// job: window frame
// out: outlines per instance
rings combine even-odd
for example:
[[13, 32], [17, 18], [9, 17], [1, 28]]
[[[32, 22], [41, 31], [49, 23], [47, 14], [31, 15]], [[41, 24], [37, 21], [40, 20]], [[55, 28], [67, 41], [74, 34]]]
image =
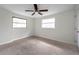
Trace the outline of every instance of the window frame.
[[[12, 16], [12, 27], [15, 28], [27, 28], [27, 19], [22, 18], [18, 17]], [[26, 20], [26, 27], [13, 27], [13, 23], [17, 23], [15, 22], [13, 22], [13, 18], [21, 19]], [[17, 22], [19, 23], [17, 24], [23, 24], [21, 23]]]

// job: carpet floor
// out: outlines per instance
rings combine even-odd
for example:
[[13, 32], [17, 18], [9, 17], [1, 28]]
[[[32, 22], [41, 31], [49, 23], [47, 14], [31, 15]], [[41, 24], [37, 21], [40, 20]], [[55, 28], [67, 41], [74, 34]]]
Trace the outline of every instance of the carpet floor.
[[73, 45], [60, 42], [52, 40], [46, 39], [47, 38], [36, 37], [32, 36], [34, 37], [30, 37], [18, 40], [15, 41], [7, 44], [1, 45], [0, 46], [0, 55], [79, 55], [79, 51], [77, 47]]

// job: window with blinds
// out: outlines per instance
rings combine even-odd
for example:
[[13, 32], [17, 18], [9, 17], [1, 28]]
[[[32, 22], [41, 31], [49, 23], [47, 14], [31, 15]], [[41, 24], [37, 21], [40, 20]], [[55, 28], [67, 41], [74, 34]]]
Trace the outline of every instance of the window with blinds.
[[52, 19], [43, 19], [42, 22], [42, 28], [55, 28], [55, 18], [50, 18]]
[[18, 18], [13, 18], [13, 28], [26, 28], [26, 20]]

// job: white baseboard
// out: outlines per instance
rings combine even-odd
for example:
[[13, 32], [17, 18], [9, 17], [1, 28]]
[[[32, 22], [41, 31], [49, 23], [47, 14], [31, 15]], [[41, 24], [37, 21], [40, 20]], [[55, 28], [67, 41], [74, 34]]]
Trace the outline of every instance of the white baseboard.
[[26, 35], [28, 36], [18, 37], [20, 38], [13, 39], [9, 41], [0, 43], [0, 45], [2, 45], [10, 43], [16, 40], [18, 40], [24, 38], [32, 36], [30, 35]]
[[[78, 46], [74, 43], [75, 44], [67, 42], [66, 41], [54, 40], [56, 41], [57, 41], [69, 44], [74, 45]], [[44, 36], [40, 35], [36, 35], [36, 36], [46, 38], [52, 40], [54, 39], [52, 39], [51, 38]]]

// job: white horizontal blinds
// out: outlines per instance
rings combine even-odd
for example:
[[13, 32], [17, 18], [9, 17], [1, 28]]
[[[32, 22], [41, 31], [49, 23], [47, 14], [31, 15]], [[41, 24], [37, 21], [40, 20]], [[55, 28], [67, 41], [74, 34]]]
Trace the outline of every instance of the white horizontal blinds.
[[13, 28], [26, 28], [26, 25], [24, 24], [19, 24], [13, 23]]
[[54, 23], [55, 22], [55, 18], [51, 18], [53, 19], [44, 19], [43, 18], [42, 23]]
[[55, 28], [55, 24], [42, 24], [42, 28]]
[[22, 24], [26, 23], [26, 20], [21, 19], [17, 18], [13, 18], [13, 22], [18, 23], [24, 23]]
[[26, 28], [26, 20], [18, 18], [13, 18], [13, 28]]
[[42, 22], [42, 28], [55, 28], [55, 18], [50, 18], [52, 19], [43, 19]]

